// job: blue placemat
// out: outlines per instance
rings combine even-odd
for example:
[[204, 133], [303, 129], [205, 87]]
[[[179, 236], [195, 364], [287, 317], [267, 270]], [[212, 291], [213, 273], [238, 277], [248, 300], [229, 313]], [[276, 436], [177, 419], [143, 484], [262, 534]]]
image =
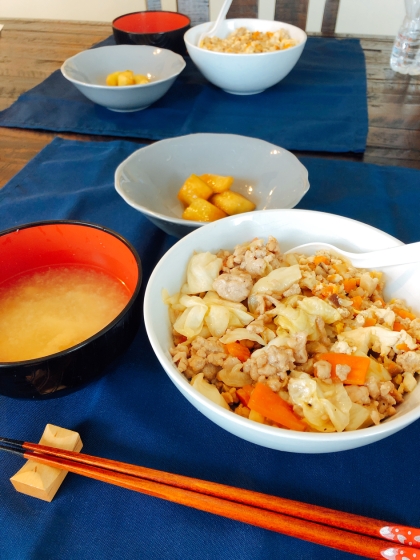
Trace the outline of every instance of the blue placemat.
[[[198, 132], [232, 133], [260, 138], [293, 150], [340, 152], [361, 152], [365, 151], [368, 125], [365, 59], [359, 41], [355, 39], [309, 38], [298, 64], [282, 82], [258, 95], [246, 96], [231, 95], [208, 83], [188, 58], [186, 68], [166, 95], [146, 110], [128, 114], [112, 112], [89, 101], [57, 71], [39, 85], [24, 94], [9, 108], [0, 113], [0, 126], [134, 138], [160, 139]], [[98, 45], [114, 44], [112, 37]]]
[[[417, 443], [420, 439], [420, 421], [386, 440], [356, 450], [324, 455], [303, 455], [273, 451], [246, 442], [220, 429], [195, 410], [180, 394], [158, 364], [143, 328], [123, 358], [112, 366], [107, 376], [74, 394], [54, 400], [38, 402], [0, 398], [0, 435], [37, 442], [47, 422], [79, 431], [87, 453], [243, 487], [403, 524], [420, 525]], [[0, 559], [5, 560], [113, 560], [164, 559], [225, 560], [230, 557], [245, 560], [346, 560], [355, 556], [277, 534], [77, 476], [69, 474], [51, 504], [15, 492], [8, 479], [23, 465], [18, 457], [2, 454], [0, 486]], [[159, 256], [175, 242], [140, 216], [117, 195], [113, 187], [113, 169], [139, 145], [124, 141], [86, 143], [55, 139], [0, 191], [0, 222], [3, 229], [34, 220], [66, 218], [96, 222], [112, 228], [128, 238], [138, 250], [144, 263], [145, 284]], [[344, 214], [381, 228], [407, 242], [419, 239], [420, 229], [418, 218], [420, 171], [306, 157], [301, 160], [309, 171], [311, 188], [298, 207]]]

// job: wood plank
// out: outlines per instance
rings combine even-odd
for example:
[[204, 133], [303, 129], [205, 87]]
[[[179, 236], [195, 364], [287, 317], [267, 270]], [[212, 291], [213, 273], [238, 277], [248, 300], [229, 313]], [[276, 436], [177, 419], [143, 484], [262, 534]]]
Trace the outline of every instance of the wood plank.
[[340, 0], [326, 0], [324, 11], [323, 19], [321, 28], [321, 32], [325, 35], [334, 35], [336, 26], [339, 4]]
[[227, 18], [258, 18], [258, 0], [233, 0], [231, 7], [228, 12]]
[[209, 21], [210, 18], [209, 13], [209, 0], [178, 0], [178, 11], [189, 16], [191, 20], [191, 25], [195, 25]]
[[275, 20], [280, 21], [294, 25], [304, 30], [306, 29], [306, 24], [309, 0], [277, 0], [276, 3], [275, 16]]

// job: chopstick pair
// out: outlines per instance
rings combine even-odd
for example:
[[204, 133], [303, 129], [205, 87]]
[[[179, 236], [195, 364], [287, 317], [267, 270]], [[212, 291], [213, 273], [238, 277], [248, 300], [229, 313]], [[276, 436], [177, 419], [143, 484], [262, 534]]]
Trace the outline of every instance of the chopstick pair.
[[[420, 560], [420, 529], [411, 527], [391, 525], [386, 522], [252, 491], [106, 459], [7, 438], [0, 438], [0, 449], [18, 454], [24, 458], [91, 478], [180, 504], [311, 542], [369, 558], [385, 558], [389, 560]], [[390, 547], [392, 540], [395, 545]]]

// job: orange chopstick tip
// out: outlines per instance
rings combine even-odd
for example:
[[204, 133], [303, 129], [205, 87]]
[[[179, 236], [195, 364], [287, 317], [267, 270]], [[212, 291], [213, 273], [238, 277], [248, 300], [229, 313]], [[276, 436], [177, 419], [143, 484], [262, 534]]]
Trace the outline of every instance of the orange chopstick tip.
[[391, 548], [381, 551], [381, 556], [387, 560], [419, 560], [420, 554], [415, 548], [403, 547], [394, 547], [396, 548]]
[[[420, 529], [416, 529], [411, 527], [399, 526], [383, 526], [379, 532], [381, 537], [386, 539], [392, 541], [396, 542], [402, 545], [407, 545], [415, 547], [420, 548]], [[420, 552], [416, 558], [420, 560]]]

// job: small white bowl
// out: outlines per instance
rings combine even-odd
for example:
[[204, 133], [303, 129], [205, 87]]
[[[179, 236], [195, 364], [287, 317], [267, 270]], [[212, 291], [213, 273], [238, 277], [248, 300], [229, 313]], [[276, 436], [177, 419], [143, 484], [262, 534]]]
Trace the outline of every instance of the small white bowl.
[[292, 38], [299, 42], [296, 46], [283, 50], [272, 52], [247, 54], [223, 53], [206, 50], [197, 46], [200, 35], [210, 27], [213, 22], [208, 22], [195, 26], [186, 32], [184, 38], [188, 53], [199, 70], [211, 83], [232, 94], [247, 95], [259, 93], [281, 81], [294, 67], [302, 54], [307, 38], [306, 33], [299, 28], [283, 22], [255, 19], [228, 19], [221, 23], [218, 37], [225, 38], [234, 30], [243, 27], [253, 31], [265, 32], [286, 29]]
[[[216, 252], [220, 249], [232, 249], [236, 245], [258, 237], [266, 238], [273, 234], [279, 241], [283, 252], [300, 244], [317, 240], [331, 243], [343, 249], [358, 252], [386, 248], [402, 243], [384, 232], [363, 223], [336, 215], [304, 210], [271, 210], [240, 215], [215, 222], [197, 230], [174, 245], [163, 257], [154, 269], [147, 286], [144, 301], [144, 316], [147, 333], [155, 354], [169, 377], [185, 398], [209, 419], [232, 434], [256, 444], [277, 450], [301, 453], [320, 453], [335, 452], [356, 448], [378, 441], [395, 433], [412, 423], [420, 417], [420, 384], [398, 406], [396, 414], [379, 425], [359, 430], [340, 433], [324, 433], [300, 432], [263, 425], [241, 417], [213, 403], [193, 388], [174, 366], [169, 350], [173, 346], [172, 331], [167, 308], [162, 299], [162, 290], [166, 289], [171, 295], [178, 292], [185, 280], [187, 263], [194, 252]], [[419, 314], [420, 308], [418, 289], [420, 282], [420, 264], [384, 267], [386, 278], [386, 298], [402, 298]]]
[[[186, 63], [180, 55], [168, 50], [150, 46], [136, 45], [118, 45], [93, 48], [79, 53], [65, 61], [61, 68], [62, 75], [68, 80], [83, 94], [90, 100], [113, 111], [122, 112], [131, 112], [145, 109], [162, 97], [169, 89], [185, 67]], [[149, 77], [151, 83], [126, 86], [106, 86], [106, 76], [114, 72], [127, 70], [131, 70], [136, 74], [143, 74]]]
[[234, 176], [235, 181], [230, 189], [245, 196], [254, 202], [259, 210], [274, 208], [293, 208], [309, 189], [308, 174], [306, 169], [293, 154], [282, 148], [261, 140], [237, 135], [204, 133], [184, 136], [160, 141], [136, 151], [119, 165], [115, 174], [115, 188], [122, 198], [130, 205], [141, 212], [151, 221], [168, 234], [178, 237], [183, 236], [206, 223], [195, 221], [189, 221], [182, 218], [184, 207], [177, 198], [177, 193], [186, 179], [192, 174], [200, 175], [206, 173]]

